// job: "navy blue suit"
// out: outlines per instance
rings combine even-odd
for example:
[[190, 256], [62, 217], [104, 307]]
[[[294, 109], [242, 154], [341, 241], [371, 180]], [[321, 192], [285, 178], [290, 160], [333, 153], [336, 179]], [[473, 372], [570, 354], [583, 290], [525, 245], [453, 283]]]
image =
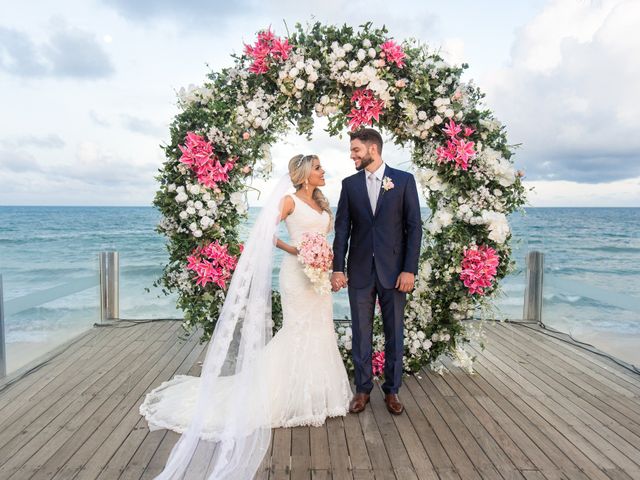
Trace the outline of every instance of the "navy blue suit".
[[365, 169], [344, 179], [335, 220], [334, 257], [333, 272], [344, 272], [347, 254], [346, 269], [353, 330], [352, 349], [355, 372], [356, 391], [367, 393], [373, 389], [372, 362], [372, 328], [376, 296], [380, 300], [385, 338], [385, 381], [382, 388], [387, 393], [397, 393], [402, 380], [402, 362], [404, 347], [404, 310], [407, 295], [394, 288], [400, 272], [417, 273], [422, 233], [422, 226], [419, 202], [415, 179], [411, 174], [385, 165], [384, 175], [392, 180], [394, 187], [388, 190], [380, 189], [375, 212], [372, 211], [367, 191]]

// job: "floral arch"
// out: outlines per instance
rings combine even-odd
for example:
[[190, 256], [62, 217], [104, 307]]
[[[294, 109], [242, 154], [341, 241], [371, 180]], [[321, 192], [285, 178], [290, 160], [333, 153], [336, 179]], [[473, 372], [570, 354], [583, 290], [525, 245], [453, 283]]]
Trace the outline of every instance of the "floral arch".
[[[414, 173], [428, 202], [431, 214], [423, 227], [425, 231], [415, 291], [409, 295], [405, 316], [405, 371], [412, 372], [433, 362], [441, 353], [450, 355], [463, 366], [471, 369], [472, 361], [462, 347], [471, 334], [462, 320], [490, 307], [500, 280], [513, 269], [507, 215], [526, 203], [521, 173], [514, 170], [504, 128], [481, 102], [484, 95], [470, 82], [460, 81], [465, 66], [450, 66], [436, 53], [414, 39], [398, 43], [389, 37], [387, 30], [367, 24], [359, 28], [328, 26], [318, 23], [305, 27], [298, 24], [293, 33], [282, 39], [269, 30], [258, 32], [255, 44], [245, 46], [244, 54], [234, 57], [235, 66], [210, 73], [202, 86], [179, 92], [179, 112], [171, 126], [171, 143], [164, 147], [167, 158], [157, 178], [160, 184], [153, 203], [163, 215], [157, 230], [168, 237], [169, 261], [156, 285], [162, 285], [165, 295], [175, 291], [185, 316], [183, 327], [188, 332], [200, 325], [204, 331], [201, 341], [209, 340], [225, 296], [226, 287], [242, 249], [237, 228], [247, 215], [245, 192], [254, 176], [268, 177], [271, 170], [270, 146], [295, 126], [298, 132], [310, 136], [315, 117], [327, 117], [330, 136], [365, 126], [377, 127], [397, 144], [410, 148]], [[351, 371], [349, 327], [337, 326], [340, 347], [347, 366]], [[378, 351], [383, 345], [381, 323], [378, 317], [374, 331]]]

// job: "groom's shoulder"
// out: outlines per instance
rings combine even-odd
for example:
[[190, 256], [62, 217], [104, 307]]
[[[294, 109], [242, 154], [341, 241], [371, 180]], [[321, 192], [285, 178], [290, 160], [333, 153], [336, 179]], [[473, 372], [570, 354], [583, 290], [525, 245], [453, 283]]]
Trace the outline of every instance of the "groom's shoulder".
[[364, 174], [364, 173], [365, 172], [361, 171], [356, 172], [356, 173], [344, 178], [342, 181], [344, 185], [347, 185], [352, 183], [360, 176]]

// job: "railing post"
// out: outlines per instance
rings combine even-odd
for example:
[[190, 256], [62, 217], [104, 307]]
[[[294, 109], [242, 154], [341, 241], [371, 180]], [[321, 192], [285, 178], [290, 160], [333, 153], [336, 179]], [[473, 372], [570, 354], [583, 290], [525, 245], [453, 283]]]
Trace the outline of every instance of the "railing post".
[[2, 275], [0, 273], [0, 379], [5, 377], [7, 373], [6, 352], [5, 323], [4, 318], [3, 284]]
[[542, 323], [543, 292], [544, 252], [532, 251], [527, 253], [526, 262], [525, 291], [523, 314], [523, 320], [540, 324]]
[[108, 251], [99, 253], [100, 273], [101, 317], [101, 321], [110, 320], [119, 318], [119, 254], [115, 251]]

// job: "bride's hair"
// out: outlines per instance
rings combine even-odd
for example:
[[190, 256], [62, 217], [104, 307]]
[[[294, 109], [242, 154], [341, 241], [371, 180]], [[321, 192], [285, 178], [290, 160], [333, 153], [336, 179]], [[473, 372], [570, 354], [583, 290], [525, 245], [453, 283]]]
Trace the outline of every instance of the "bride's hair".
[[[303, 155], [299, 154], [291, 158], [288, 165], [289, 173], [292, 183], [296, 190], [297, 191], [304, 187], [306, 181], [311, 174], [313, 161], [320, 158], [316, 155]], [[319, 206], [331, 216], [333, 216], [328, 200], [321, 190], [317, 186], [313, 192], [312, 197]]]

